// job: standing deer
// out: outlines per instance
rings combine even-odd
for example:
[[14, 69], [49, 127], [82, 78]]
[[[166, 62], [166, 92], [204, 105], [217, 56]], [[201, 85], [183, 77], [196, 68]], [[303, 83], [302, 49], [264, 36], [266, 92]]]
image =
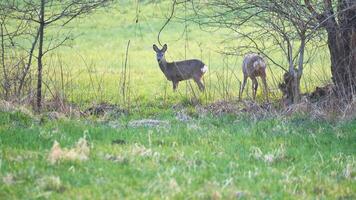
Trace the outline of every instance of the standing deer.
[[179, 82], [185, 80], [193, 79], [199, 87], [200, 91], [204, 91], [205, 87], [201, 80], [203, 76], [208, 69], [206, 65], [201, 61], [196, 59], [179, 61], [175, 62], [167, 62], [165, 58], [165, 53], [167, 49], [167, 45], [165, 43], [161, 51], [154, 43], [153, 48], [153, 49], [156, 53], [158, 63], [161, 70], [169, 81], [172, 81], [173, 85], [173, 90], [176, 91]]
[[258, 84], [257, 77], [261, 77], [264, 87], [264, 94], [266, 97], [268, 102], [269, 100], [268, 95], [268, 91], [266, 79], [266, 64], [263, 58], [259, 55], [255, 53], [250, 53], [245, 55], [243, 62], [242, 67], [244, 78], [239, 97], [240, 100], [247, 81], [247, 78], [250, 77], [252, 81], [253, 96], [253, 100], [255, 100]]

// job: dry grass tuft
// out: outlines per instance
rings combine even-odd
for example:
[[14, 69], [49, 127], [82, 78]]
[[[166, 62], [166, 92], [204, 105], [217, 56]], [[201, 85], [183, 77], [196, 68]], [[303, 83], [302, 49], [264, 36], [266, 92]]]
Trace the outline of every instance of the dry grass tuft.
[[352, 101], [344, 106], [342, 110], [341, 108], [341, 114], [340, 119], [350, 120], [351, 119], [355, 119], [356, 117], [356, 96], [354, 96]]
[[222, 199], [222, 196], [219, 191], [214, 191], [211, 195], [211, 199], [214, 200], [218, 200]]
[[176, 179], [172, 178], [172, 180], [171, 178], [168, 184], [169, 189], [174, 192], [180, 192], [181, 190], [181, 189], [178, 183], [177, 183]]
[[353, 159], [350, 163], [350, 161], [346, 163], [345, 170], [344, 168], [342, 175], [343, 173], [343, 176], [347, 179], [352, 179], [356, 180], [356, 164], [354, 160]]
[[57, 141], [54, 141], [54, 143], [48, 156], [48, 161], [52, 164], [58, 163], [58, 162], [62, 160], [79, 161], [85, 161], [89, 159], [90, 148], [89, 147], [86, 139], [84, 138], [80, 138], [73, 149], [62, 149]]
[[277, 112], [275, 108], [269, 103], [265, 103], [259, 104], [253, 101], [243, 100], [245, 101], [218, 101], [210, 104], [204, 107], [196, 107], [196, 112], [203, 116], [207, 113], [211, 113], [216, 116], [220, 116], [226, 114], [232, 114], [237, 115], [245, 113], [252, 115], [252, 117], [258, 118], [262, 118], [266, 116], [270, 116], [276, 114]]
[[283, 111], [284, 114], [288, 115], [292, 115], [294, 113], [306, 113], [310, 112], [311, 108], [311, 104], [307, 98], [303, 97], [301, 101], [299, 103], [290, 105], [291, 106], [285, 107], [285, 109]]
[[32, 112], [23, 105], [19, 105], [15, 103], [7, 101], [1, 100], [0, 98], [0, 111], [5, 112], [20, 112], [25, 114], [31, 117], [34, 117], [33, 112]]
[[[7, 152], [6, 155], [8, 161], [15, 162], [22, 162], [26, 160], [38, 159], [40, 153], [32, 151], [25, 150], [27, 151], [15, 152]], [[1, 160], [0, 162], [0, 168], [1, 166]]]
[[1, 100], [0, 101], [0, 111], [5, 112], [11, 112], [15, 110], [15, 106], [11, 103], [7, 101]]
[[47, 191], [63, 192], [65, 188], [64, 187], [61, 182], [60, 177], [56, 176], [47, 176], [37, 179], [37, 184], [40, 189]]
[[284, 159], [286, 154], [286, 151], [284, 145], [282, 144], [276, 149], [271, 152], [264, 154], [260, 148], [253, 146], [255, 147], [251, 147], [250, 152], [250, 157], [255, 158], [253, 159], [264, 161], [265, 163], [272, 164], [278, 161], [280, 161]]
[[48, 111], [55, 111], [65, 113], [70, 109], [70, 105], [67, 100], [60, 92], [55, 92], [57, 93], [53, 94], [52, 98], [48, 100], [43, 102], [43, 108]]
[[52, 111], [47, 113], [46, 114], [47, 118], [50, 120], [57, 120], [64, 119], [66, 118], [64, 114], [63, 113], [55, 112], [57, 111]]
[[48, 116], [49, 119], [56, 119], [54, 120], [60, 119], [64, 116], [79, 117], [83, 115], [84, 114], [80, 111], [79, 107], [69, 102], [64, 95], [63, 96], [60, 92], [56, 92], [56, 93], [52, 95], [52, 99], [47, 100], [43, 102], [43, 111], [48, 112], [49, 112], [47, 116]]
[[7, 174], [6, 175], [2, 177], [2, 182], [6, 185], [10, 185], [15, 184], [16, 181], [14, 176], [12, 175], [14, 174], [9, 173]]
[[196, 109], [203, 113], [211, 112], [213, 115], [220, 116], [224, 114], [236, 114], [240, 113], [241, 109], [240, 104], [239, 106], [238, 102], [228, 101], [219, 101], [215, 102], [203, 107], [199, 107]]
[[139, 144], [135, 144], [132, 149], [131, 154], [132, 152], [132, 155], [136, 156], [145, 157], [149, 157], [153, 156], [155, 152], [153, 152], [151, 148], [147, 148], [144, 146]]

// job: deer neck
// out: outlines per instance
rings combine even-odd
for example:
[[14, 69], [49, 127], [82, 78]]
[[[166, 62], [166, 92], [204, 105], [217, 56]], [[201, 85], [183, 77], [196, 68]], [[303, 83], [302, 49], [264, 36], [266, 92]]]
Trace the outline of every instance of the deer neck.
[[172, 80], [172, 75], [169, 71], [168, 68], [169, 70], [169, 65], [172, 63], [167, 63], [166, 59], [164, 58], [162, 58], [161, 61], [157, 62], [159, 63], [159, 66], [161, 70], [164, 74], [168, 80]]
[[163, 58], [158, 62], [159, 64], [159, 66], [161, 70], [165, 75], [167, 71], [167, 62], [165, 58]]

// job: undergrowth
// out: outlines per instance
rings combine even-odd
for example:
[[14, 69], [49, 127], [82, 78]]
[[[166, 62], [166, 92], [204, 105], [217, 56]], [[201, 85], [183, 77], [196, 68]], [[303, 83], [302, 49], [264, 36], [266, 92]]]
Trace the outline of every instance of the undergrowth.
[[[218, 116], [210, 112], [204, 114], [194, 113], [195, 107], [185, 111], [184, 107], [177, 116], [177, 108], [165, 112], [143, 115], [138, 114], [122, 115], [111, 118], [107, 116], [53, 119], [49, 120], [40, 120], [41, 116], [33, 116], [17, 110], [0, 112], [0, 198], [5, 199], [30, 199], [39, 198], [62, 199], [175, 199], [258, 199], [262, 198], [279, 199], [313, 199], [317, 198], [336, 199], [356, 199], [356, 164], [355, 160], [356, 128], [356, 120], [331, 121], [313, 118], [305, 114], [258, 116], [246, 113], [234, 114], [224, 113]], [[86, 138], [90, 152], [87, 160], [70, 160], [65, 159], [50, 163], [49, 157], [54, 141], [58, 141], [62, 148], [67, 149], [74, 147], [81, 138]]]

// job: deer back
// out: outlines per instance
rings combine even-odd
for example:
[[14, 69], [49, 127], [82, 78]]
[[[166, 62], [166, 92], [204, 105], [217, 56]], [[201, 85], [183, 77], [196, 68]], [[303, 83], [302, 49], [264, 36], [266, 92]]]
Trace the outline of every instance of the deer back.
[[191, 60], [187, 60], [168, 63], [167, 62], [166, 72], [165, 74], [168, 79], [178, 81], [185, 80], [197, 77], [201, 77], [204, 72], [202, 69], [203, 69], [205, 65], [202, 61], [195, 59]]
[[248, 53], [250, 54], [245, 55], [242, 67], [244, 76], [252, 77], [260, 76], [265, 74], [266, 64], [263, 58], [259, 55], [255, 53]]

